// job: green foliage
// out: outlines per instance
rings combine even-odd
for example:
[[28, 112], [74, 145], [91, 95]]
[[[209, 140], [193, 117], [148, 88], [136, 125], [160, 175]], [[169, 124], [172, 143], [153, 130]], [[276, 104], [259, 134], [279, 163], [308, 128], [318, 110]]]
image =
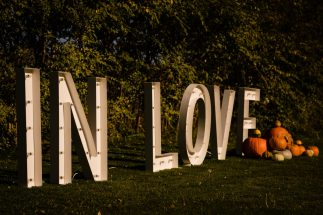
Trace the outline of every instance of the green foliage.
[[0, 133], [2, 134], [0, 138], [0, 151], [4, 151], [9, 149], [11, 150], [15, 148], [16, 144], [16, 123], [15, 116], [14, 111], [15, 113], [15, 109], [12, 104], [12, 106], [7, 106], [1, 99], [0, 102]]
[[[200, 1], [168, 0], [146, 1], [107, 1], [97, 0], [65, 1], [30, 0], [17, 1], [0, 1], [0, 21], [3, 26], [0, 30], [0, 98], [5, 110], [14, 110], [14, 95], [15, 87], [15, 68], [28, 66], [40, 68], [42, 77], [42, 101], [44, 138], [49, 138], [49, 73], [58, 70], [71, 72], [76, 83], [82, 100], [85, 105], [87, 91], [86, 78], [90, 76], [100, 76], [108, 78], [109, 130], [110, 138], [121, 139], [129, 135], [143, 132], [143, 82], [148, 81], [160, 81], [162, 88], [162, 125], [164, 132], [172, 134], [176, 132], [179, 106], [183, 92], [189, 83], [218, 84], [223, 89], [247, 86], [261, 88], [261, 102], [252, 102], [251, 114], [257, 118], [259, 127], [263, 130], [268, 129], [277, 117], [294, 133], [320, 138], [323, 121], [318, 116], [322, 115], [322, 72], [323, 67], [322, 54], [323, 47], [321, 26], [323, 13], [321, 4], [315, 0], [262, 1], [236, 0], [232, 1], [210, 0]], [[13, 120], [8, 121], [4, 110], [1, 115], [1, 127], [6, 128], [10, 124], [15, 123], [15, 114], [11, 113]], [[3, 136], [8, 143], [7, 130], [3, 130]]]

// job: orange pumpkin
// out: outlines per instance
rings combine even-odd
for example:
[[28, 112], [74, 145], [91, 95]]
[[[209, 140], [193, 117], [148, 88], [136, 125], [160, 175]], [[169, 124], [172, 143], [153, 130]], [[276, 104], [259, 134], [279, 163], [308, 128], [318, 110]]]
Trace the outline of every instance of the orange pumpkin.
[[267, 147], [266, 140], [261, 138], [251, 137], [249, 137], [244, 141], [242, 146], [242, 150], [245, 156], [250, 157], [262, 157], [263, 153], [267, 151]]
[[308, 146], [307, 149], [312, 150], [313, 150], [314, 154], [315, 155], [312, 155], [317, 157], [319, 154], [319, 150], [317, 146]]
[[293, 140], [292, 135], [288, 132], [289, 133], [285, 135], [285, 138], [287, 142], [287, 149], [289, 149], [293, 144]]
[[269, 148], [273, 150], [283, 150], [287, 148], [290, 148], [293, 143], [293, 140], [291, 135], [285, 128], [278, 126], [280, 124], [276, 123], [276, 126], [278, 127], [271, 128], [265, 135], [266, 140], [267, 138]]
[[301, 155], [306, 151], [304, 146], [298, 145], [292, 145], [290, 148], [290, 150], [293, 156], [299, 156]]
[[286, 139], [282, 136], [274, 136], [269, 139], [269, 145], [271, 149], [276, 150], [283, 150], [287, 148], [287, 143]]
[[301, 151], [304, 153], [306, 150], [304, 146], [299, 146]]

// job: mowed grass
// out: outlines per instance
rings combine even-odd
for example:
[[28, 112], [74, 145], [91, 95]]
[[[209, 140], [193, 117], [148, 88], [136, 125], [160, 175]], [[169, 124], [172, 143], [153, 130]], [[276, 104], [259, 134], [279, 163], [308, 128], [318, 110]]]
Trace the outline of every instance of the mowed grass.
[[[15, 184], [16, 178], [16, 158], [12, 155], [2, 155], [0, 162], [0, 214], [99, 214], [160, 214], [280, 214], [323, 214], [323, 171], [322, 154], [318, 157], [312, 158], [303, 156], [280, 162], [269, 160], [243, 158], [228, 154], [227, 159], [223, 161], [212, 160], [208, 155], [202, 166], [181, 166], [177, 169], [167, 170], [156, 173], [149, 173], [144, 170], [144, 147], [142, 138], [134, 138], [134, 140], [119, 144], [109, 144], [109, 177], [107, 182], [95, 182], [82, 178], [81, 173], [77, 174], [72, 184], [62, 186], [48, 183], [50, 161], [45, 151], [43, 161], [44, 183], [42, 187], [28, 189]], [[79, 172], [80, 167], [75, 157], [73, 166], [74, 172]], [[177, 150], [176, 147], [166, 146], [162, 147], [169, 150]]]

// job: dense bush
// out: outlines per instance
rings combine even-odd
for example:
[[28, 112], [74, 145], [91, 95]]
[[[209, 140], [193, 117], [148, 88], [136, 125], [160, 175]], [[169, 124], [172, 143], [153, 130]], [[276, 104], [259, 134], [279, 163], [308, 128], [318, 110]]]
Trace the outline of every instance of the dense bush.
[[322, 41], [323, 5], [318, 1], [311, 0], [265, 1], [236, 0], [232, 1], [210, 0], [199, 1], [169, 0], [143, 1], [86, 1], [50, 1], [46, 0], [28, 1], [11, 0], [0, 3], [0, 22], [3, 26], [0, 30], [0, 70], [1, 74], [0, 113], [1, 149], [15, 146], [14, 135], [16, 119], [14, 111], [15, 67], [36, 67], [41, 69], [42, 80], [43, 138], [49, 138], [49, 86], [49, 73], [60, 70], [71, 72], [84, 103], [87, 91], [85, 81], [88, 76], [102, 76], [108, 78], [109, 130], [109, 137], [117, 140], [131, 134], [143, 132], [143, 82], [148, 81], [160, 81], [162, 88], [162, 125], [165, 132], [176, 133], [179, 106], [184, 89], [191, 83], [217, 84], [224, 88], [238, 89], [243, 86], [261, 88], [261, 102], [252, 103], [251, 114], [257, 117], [259, 127], [266, 130], [277, 117], [284, 125], [298, 135], [310, 135], [319, 138], [323, 122], [318, 116], [322, 115], [322, 92], [323, 46]]

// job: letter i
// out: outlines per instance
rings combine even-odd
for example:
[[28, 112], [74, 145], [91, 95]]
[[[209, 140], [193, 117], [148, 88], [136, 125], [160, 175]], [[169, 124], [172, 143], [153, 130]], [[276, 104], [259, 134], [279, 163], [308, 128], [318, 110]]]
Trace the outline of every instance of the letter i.
[[42, 186], [42, 162], [41, 139], [41, 121], [40, 98], [40, 69], [26, 68], [24, 69], [18, 69], [16, 72], [16, 110], [18, 122], [17, 125], [18, 159], [18, 184], [29, 187], [38, 186]]

